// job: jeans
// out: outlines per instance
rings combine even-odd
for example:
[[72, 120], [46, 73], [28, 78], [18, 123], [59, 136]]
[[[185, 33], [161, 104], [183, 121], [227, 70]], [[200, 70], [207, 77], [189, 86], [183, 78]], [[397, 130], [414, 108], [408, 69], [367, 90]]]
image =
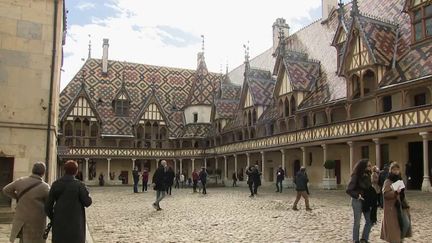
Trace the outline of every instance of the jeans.
[[282, 184], [282, 180], [276, 182], [277, 192], [283, 193], [282, 192], [282, 187], [283, 189]]
[[360, 222], [362, 213], [365, 219], [365, 223], [363, 231], [362, 238], [363, 239], [368, 241], [369, 240], [369, 236], [372, 226], [371, 220], [370, 217], [370, 211], [368, 212], [362, 212], [362, 201], [361, 200], [352, 198], [352, 206], [354, 215], [353, 236], [353, 241], [359, 241]]
[[138, 193], [138, 181], [134, 181], [133, 189], [134, 193]]
[[143, 186], [142, 191], [144, 191], [142, 192], [147, 191], [148, 185], [147, 186], [148, 182], [149, 181], [143, 181]]
[[196, 191], [198, 180], [193, 180], [193, 192], [197, 192]]
[[249, 189], [251, 193], [251, 196], [255, 195], [254, 194], [253, 183], [248, 183]]
[[166, 191], [165, 193], [165, 191], [160, 191], [158, 190], [156, 194], [156, 200], [154, 204], [156, 204], [159, 209], [160, 207], [160, 205], [159, 204], [165, 196]]
[[206, 183], [202, 183], [203, 190], [203, 194], [207, 194], [206, 189]]

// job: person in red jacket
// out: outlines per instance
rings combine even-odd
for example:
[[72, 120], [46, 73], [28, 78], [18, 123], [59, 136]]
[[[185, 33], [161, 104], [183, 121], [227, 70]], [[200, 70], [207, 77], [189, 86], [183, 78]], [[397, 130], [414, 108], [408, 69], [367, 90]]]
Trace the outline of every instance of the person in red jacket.
[[199, 175], [196, 171], [195, 169], [192, 174], [193, 186], [193, 192], [196, 192], [197, 184], [199, 179]]
[[146, 168], [143, 170], [142, 177], [143, 186], [142, 191], [145, 192], [143, 191], [147, 192], [148, 181], [149, 175], [147, 168]]

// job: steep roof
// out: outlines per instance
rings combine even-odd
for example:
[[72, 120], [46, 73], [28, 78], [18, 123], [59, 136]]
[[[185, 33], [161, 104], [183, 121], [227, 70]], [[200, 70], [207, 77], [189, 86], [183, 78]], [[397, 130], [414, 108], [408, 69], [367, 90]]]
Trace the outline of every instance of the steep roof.
[[262, 105], [266, 106], [271, 105], [272, 100], [273, 96], [272, 96], [275, 84], [275, 82], [272, 78], [271, 71], [262, 70], [251, 68], [247, 74], [246, 78], [253, 102], [254, 105]]

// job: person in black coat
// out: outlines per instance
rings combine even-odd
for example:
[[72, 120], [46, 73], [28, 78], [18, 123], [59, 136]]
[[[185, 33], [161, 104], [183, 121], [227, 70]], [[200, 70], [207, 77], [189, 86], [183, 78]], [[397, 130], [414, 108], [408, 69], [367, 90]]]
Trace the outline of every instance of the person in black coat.
[[160, 206], [160, 202], [165, 196], [167, 185], [166, 186], [167, 179], [167, 175], [166, 171], [167, 163], [164, 159], [163, 161], [162, 159], [161, 164], [155, 172], [153, 176], [152, 182], [154, 185], [154, 190], [156, 190], [156, 200], [153, 204], [153, 207], [158, 211], [162, 210]]
[[279, 166], [279, 167], [276, 173], [276, 188], [277, 188], [276, 192], [278, 192], [282, 193], [282, 187], [283, 189], [282, 184], [285, 176], [285, 172], [282, 167], [283, 166]]
[[254, 195], [257, 195], [258, 187], [261, 186], [261, 177], [262, 173], [259, 171], [258, 166], [259, 165], [255, 165], [252, 175], [253, 179], [254, 187]]
[[250, 197], [254, 197], [254, 191], [253, 187], [254, 183], [254, 175], [253, 175], [255, 167], [254, 166], [250, 166], [246, 171], [246, 175], [248, 176], [247, 183], [249, 187], [249, 189], [251, 193]]
[[174, 183], [175, 174], [172, 168], [170, 167], [169, 166], [166, 173], [166, 177], [167, 181], [166, 184], [167, 186], [166, 191], [168, 195], [171, 195], [173, 183]]
[[136, 166], [132, 172], [133, 179], [134, 183], [133, 188], [134, 193], [138, 193], [138, 189], [139, 177], [138, 169]]
[[301, 197], [303, 197], [305, 201], [306, 209], [307, 211], [311, 211], [309, 204], [308, 187], [307, 183], [309, 182], [308, 177], [306, 173], [306, 169], [305, 167], [301, 167], [300, 171], [297, 173], [294, 179], [294, 182], [296, 186], [297, 196], [293, 206], [293, 210], [298, 210], [297, 205]]
[[208, 173], [207, 173], [205, 168], [203, 167], [200, 173], [199, 172], [199, 177], [202, 184], [203, 190], [203, 194], [207, 194], [206, 189], [206, 185]]
[[53, 183], [49, 193], [48, 201], [45, 206], [45, 211], [51, 222], [52, 228], [52, 243], [86, 243], [86, 224], [85, 207], [89, 207], [92, 203], [92, 200], [86, 187], [83, 183], [75, 178], [78, 168], [77, 162], [70, 160], [65, 163], [64, 167], [65, 171], [65, 175]]

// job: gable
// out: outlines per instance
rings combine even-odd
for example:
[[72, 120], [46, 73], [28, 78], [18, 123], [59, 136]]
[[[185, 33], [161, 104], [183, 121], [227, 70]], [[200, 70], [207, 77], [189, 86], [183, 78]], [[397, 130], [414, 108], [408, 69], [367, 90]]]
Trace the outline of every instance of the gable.
[[141, 117], [139, 124], [144, 124], [146, 120], [147, 121], [151, 120], [152, 121], [164, 121], [165, 123], [163, 116], [160, 111], [158, 107], [155, 103], [151, 103], [145, 110], [143, 115]]
[[76, 117], [87, 117], [91, 119], [93, 121], [97, 121], [97, 118], [89, 102], [86, 97], [80, 96], [76, 101], [73, 107], [67, 116], [67, 120], [71, 120]]
[[336, 44], [340, 44], [346, 41], [346, 34], [344, 30], [343, 29], [342, 27], [340, 32], [339, 30], [339, 34], [336, 39]]
[[244, 105], [244, 108], [248, 108], [253, 106], [253, 102], [252, 97], [250, 93], [249, 89], [247, 89], [246, 97]]
[[354, 37], [351, 43], [351, 50], [349, 58], [348, 66], [348, 70], [351, 70], [360, 68], [368, 65], [371, 63], [370, 58], [370, 56], [368, 50], [365, 45], [363, 40], [359, 34], [357, 33]]
[[287, 74], [285, 73], [287, 72], [283, 72], [282, 77], [281, 83], [279, 91], [279, 95], [281, 96], [288, 93], [292, 91], [292, 88]]

